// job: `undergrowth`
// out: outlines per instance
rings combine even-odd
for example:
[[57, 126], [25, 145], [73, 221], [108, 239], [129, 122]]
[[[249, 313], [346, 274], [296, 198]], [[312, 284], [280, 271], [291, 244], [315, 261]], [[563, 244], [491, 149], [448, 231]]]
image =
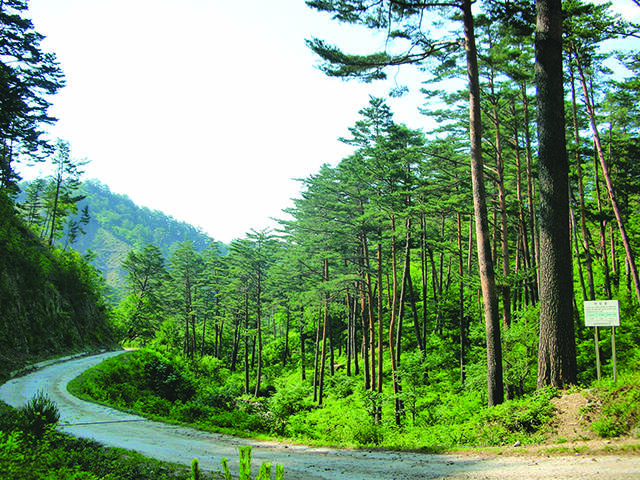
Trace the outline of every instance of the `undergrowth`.
[[[539, 442], [550, 432], [554, 411], [549, 400], [559, 393], [554, 389], [546, 389], [492, 408], [483, 407], [483, 397], [475, 391], [448, 391], [435, 384], [415, 390], [412, 397], [403, 397], [406, 407], [400, 423], [396, 423], [390, 393], [377, 394], [363, 388], [358, 378], [336, 375], [327, 380], [332, 394], [325, 396], [323, 407], [319, 408], [313, 401], [313, 388], [311, 382], [300, 382], [297, 374], [281, 375], [275, 383], [271, 396], [258, 398], [242, 394], [237, 381], [223, 366], [209, 360], [205, 361], [207, 371], [196, 361], [192, 366], [180, 360], [172, 362], [151, 351], [137, 351], [108, 360], [74, 380], [69, 387], [73, 393], [156, 419], [192, 425], [207, 430], [253, 436], [270, 436], [308, 443], [347, 447], [378, 447], [432, 451], [438, 451], [467, 446], [496, 446], [518, 442], [524, 445]], [[376, 422], [372, 414], [378, 408], [382, 409], [381, 422]]]
[[590, 392], [590, 400], [583, 413], [592, 419], [590, 428], [598, 435], [604, 438], [610, 438], [625, 435], [629, 435], [636, 438], [640, 438], [640, 373], [622, 375], [616, 386], [612, 380], [604, 380], [598, 383]]
[[[187, 480], [192, 478], [188, 468], [146, 458], [137, 453], [118, 449], [107, 448], [94, 441], [74, 438], [59, 432], [54, 428], [58, 420], [57, 406], [44, 395], [39, 394], [24, 407], [16, 410], [0, 401], [0, 477], [4, 480], [23, 480], [28, 479], [51, 480]], [[208, 475], [200, 478], [213, 478]]]

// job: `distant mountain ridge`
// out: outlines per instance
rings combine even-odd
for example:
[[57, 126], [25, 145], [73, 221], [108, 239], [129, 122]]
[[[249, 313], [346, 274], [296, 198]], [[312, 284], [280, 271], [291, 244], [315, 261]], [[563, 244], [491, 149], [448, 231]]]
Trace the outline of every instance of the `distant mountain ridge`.
[[[112, 296], [117, 298], [125, 285], [126, 276], [121, 267], [121, 263], [131, 249], [138, 249], [150, 243], [158, 247], [167, 260], [178, 243], [187, 240], [191, 241], [197, 250], [203, 250], [214, 240], [199, 229], [187, 223], [179, 221], [159, 211], [136, 205], [127, 195], [110, 192], [109, 187], [96, 180], [88, 180], [82, 183], [79, 193], [87, 197], [78, 204], [80, 210], [87, 204], [91, 220], [84, 229], [86, 233], [78, 238], [72, 248], [84, 254], [92, 252], [94, 257], [90, 262], [104, 274], [108, 286], [112, 291]], [[223, 252], [227, 248], [218, 241]]]

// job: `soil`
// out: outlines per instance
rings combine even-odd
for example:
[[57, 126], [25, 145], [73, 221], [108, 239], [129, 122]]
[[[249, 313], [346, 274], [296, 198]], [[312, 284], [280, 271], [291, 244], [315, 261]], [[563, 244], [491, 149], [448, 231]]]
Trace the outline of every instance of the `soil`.
[[92, 438], [107, 445], [134, 450], [150, 457], [187, 464], [195, 457], [204, 469], [219, 471], [221, 457], [229, 457], [232, 470], [237, 472], [237, 446], [253, 445], [254, 467], [265, 461], [284, 465], [286, 480], [411, 480], [415, 479], [478, 480], [576, 479], [621, 480], [640, 479], [640, 439], [617, 439], [609, 441], [595, 439], [580, 421], [581, 409], [588, 400], [579, 393], [567, 395], [554, 401], [559, 412], [557, 430], [550, 444], [530, 448], [507, 446], [497, 450], [476, 450], [444, 455], [372, 450], [341, 450], [244, 439], [208, 433], [185, 427], [159, 423], [77, 399], [67, 392], [66, 384], [81, 372], [120, 352], [111, 352], [89, 357], [68, 359], [60, 363], [49, 365], [27, 375], [13, 379], [0, 387], [0, 399], [14, 406], [21, 406], [38, 391], [45, 391], [59, 406], [61, 417], [61, 430], [79, 437]]

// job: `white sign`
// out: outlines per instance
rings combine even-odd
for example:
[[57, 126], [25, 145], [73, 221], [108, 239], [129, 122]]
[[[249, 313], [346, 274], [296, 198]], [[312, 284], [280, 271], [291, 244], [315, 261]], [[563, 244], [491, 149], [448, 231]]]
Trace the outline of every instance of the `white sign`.
[[601, 327], [620, 326], [619, 307], [618, 300], [607, 300], [605, 301], [584, 301], [585, 326]]

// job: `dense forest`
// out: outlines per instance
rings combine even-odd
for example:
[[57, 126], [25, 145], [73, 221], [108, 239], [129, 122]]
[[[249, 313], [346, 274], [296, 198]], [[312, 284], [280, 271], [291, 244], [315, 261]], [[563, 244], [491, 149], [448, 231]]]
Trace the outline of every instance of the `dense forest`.
[[[215, 416], [219, 425], [341, 443], [381, 444], [401, 428], [407, 447], [424, 443], [424, 430], [437, 423], [447, 426], [432, 437], [436, 444], [473, 443], [479, 425], [466, 423], [472, 412], [535, 394], [540, 417], [555, 389], [591, 383], [614, 372], [611, 339], [583, 323], [583, 301], [618, 299], [622, 324], [615, 336], [619, 372], [634, 372], [640, 365], [640, 285], [635, 257], [640, 250], [639, 130], [640, 58], [636, 50], [611, 51], [614, 40], [638, 38], [638, 27], [615, 14], [610, 4], [579, 0], [489, 1], [471, 5], [471, 0], [439, 1], [308, 0], [308, 6], [343, 23], [361, 25], [383, 40], [380, 52], [349, 54], [319, 38], [307, 40], [327, 75], [372, 82], [384, 78], [389, 68], [417, 68], [423, 73], [421, 112], [438, 120], [436, 131], [420, 131], [397, 122], [386, 98], [372, 97], [342, 140], [353, 148], [349, 157], [331, 160], [301, 182], [301, 196], [283, 213], [278, 230], [253, 230], [225, 247], [216, 242], [180, 241], [168, 250], [153, 226], [147, 234], [137, 236], [121, 265], [126, 274], [126, 295], [110, 312], [112, 326], [123, 344], [150, 348], [128, 360], [131, 371], [146, 375], [143, 384], [119, 371], [110, 378], [122, 390], [100, 399], [180, 421], [198, 421]], [[46, 115], [46, 97], [63, 85], [54, 56], [23, 54], [19, 69], [3, 61], [3, 95], [0, 193], [7, 204], [18, 195], [14, 164], [26, 155], [53, 160], [58, 174], [27, 190], [14, 215], [8, 206], [3, 216], [22, 225], [37, 225], [40, 246], [68, 256], [90, 230], [92, 212], [83, 209], [79, 174], [82, 164], [70, 157], [68, 142], [51, 145], [40, 139], [40, 126], [53, 120]], [[6, 13], [27, 3], [15, 1], [0, 7], [4, 26], [16, 42], [2, 47], [7, 57], [29, 39], [35, 48], [38, 38], [19, 15]], [[50, 207], [36, 219], [35, 191], [50, 188]], [[119, 216], [118, 205], [108, 204], [94, 213], [102, 226]], [[148, 227], [133, 216], [120, 225], [123, 237]], [[105, 394], [105, 387], [95, 388], [85, 387], [95, 398]], [[516, 423], [535, 430], [536, 419]], [[496, 420], [486, 412], [479, 423]], [[503, 440], [494, 432], [488, 443]], [[602, 371], [596, 368], [596, 354], [602, 361]], [[135, 396], [147, 390], [157, 397]]]

